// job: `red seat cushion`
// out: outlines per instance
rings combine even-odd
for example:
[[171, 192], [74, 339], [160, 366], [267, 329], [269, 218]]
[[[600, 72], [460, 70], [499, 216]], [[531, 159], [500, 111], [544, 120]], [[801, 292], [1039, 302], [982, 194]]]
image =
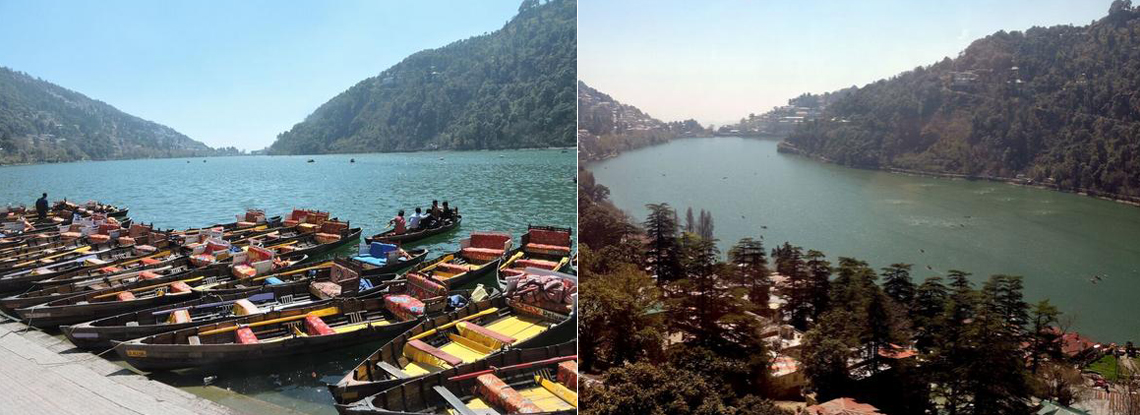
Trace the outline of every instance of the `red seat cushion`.
[[138, 274], [139, 279], [144, 280], [149, 280], [156, 279], [160, 277], [160, 275], [150, 271], [142, 271], [142, 272]]
[[526, 252], [550, 255], [569, 255], [571, 250], [569, 246], [550, 245], [546, 244], [532, 243], [528, 243], [525, 247]]
[[531, 267], [544, 269], [549, 270], [554, 270], [558, 267], [559, 263], [557, 262], [544, 260], [532, 259], [521, 259], [514, 262], [515, 267], [520, 268], [524, 268]]
[[463, 265], [448, 263], [441, 263], [435, 266], [436, 270], [444, 271], [449, 273], [456, 274], [465, 272], [469, 271], [469, 268]]
[[129, 291], [125, 291], [118, 293], [116, 296], [119, 301], [127, 301], [134, 300], [136, 297]]
[[510, 240], [510, 236], [505, 234], [488, 232], [473, 232], [470, 238], [470, 246], [477, 248], [488, 248], [502, 250], [508, 240]]
[[336, 332], [328, 326], [319, 316], [313, 315], [307, 315], [304, 320], [307, 334], [314, 336], [333, 334]]
[[491, 260], [502, 256], [504, 252], [504, 249], [478, 248], [470, 247], [462, 249], [462, 254], [465, 258], [481, 260]]
[[525, 275], [525, 272], [523, 270], [515, 269], [507, 268], [509, 269], [505, 269], [501, 270], [501, 273], [507, 276], [518, 276]]
[[565, 361], [558, 364], [556, 377], [558, 381], [572, 390], [577, 390], [578, 378], [577, 365], [575, 361]]
[[161, 261], [157, 259], [153, 258], [143, 258], [141, 261], [142, 264], [147, 265], [152, 265], [160, 263]]
[[406, 277], [408, 281], [409, 293], [417, 298], [424, 299], [447, 295], [447, 288], [443, 285], [430, 279], [423, 275], [414, 273], [409, 273]]
[[563, 246], [569, 247], [571, 243], [570, 232], [541, 229], [531, 229], [528, 233], [528, 244], [531, 243], [548, 245]]
[[235, 338], [237, 343], [242, 344], [255, 344], [259, 342], [257, 338], [249, 327], [242, 327], [235, 331]]
[[189, 292], [192, 290], [190, 286], [184, 282], [178, 281], [169, 285], [169, 289], [170, 287], [170, 292], [177, 293], [182, 293]]

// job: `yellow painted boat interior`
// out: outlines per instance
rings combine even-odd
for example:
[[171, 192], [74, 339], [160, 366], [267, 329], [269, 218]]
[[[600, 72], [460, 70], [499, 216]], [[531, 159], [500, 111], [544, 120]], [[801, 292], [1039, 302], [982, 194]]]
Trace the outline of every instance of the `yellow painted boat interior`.
[[[339, 326], [329, 326], [336, 334], [341, 334], [353, 332], [359, 330], [364, 329], [370, 326], [384, 326], [392, 324], [392, 322], [385, 320], [377, 320], [373, 321], [355, 324]], [[306, 337], [309, 335], [297, 328], [291, 335], [280, 336], [263, 339], [258, 338], [260, 343], [265, 343], [281, 341], [291, 339], [297, 337]]]
[[[509, 315], [492, 322], [484, 327], [490, 330], [515, 339], [518, 343], [536, 336], [549, 328], [551, 324], [535, 317], [519, 315]], [[460, 359], [465, 363], [471, 363], [482, 359], [496, 351], [485, 347], [478, 343], [452, 333], [449, 337], [450, 341], [437, 348]], [[414, 376], [438, 372], [450, 368], [447, 364], [439, 366], [416, 360], [404, 354], [409, 363], [400, 369], [409, 375]]]
[[[564, 410], [573, 410], [575, 407], [544, 388], [538, 385], [531, 387], [518, 390], [521, 395], [530, 400], [541, 409], [548, 412]], [[470, 409], [477, 411], [483, 409], [497, 409], [493, 408], [480, 398], [475, 398], [465, 403]], [[448, 413], [458, 415], [458, 411], [449, 408]]]

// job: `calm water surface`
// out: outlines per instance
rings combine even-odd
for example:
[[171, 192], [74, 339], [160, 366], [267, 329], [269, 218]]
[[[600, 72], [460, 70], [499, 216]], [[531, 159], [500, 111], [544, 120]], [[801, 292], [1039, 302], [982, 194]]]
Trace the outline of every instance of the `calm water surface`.
[[[1026, 298], [1032, 301], [1046, 298], [1075, 319], [1075, 328], [1101, 342], [1140, 340], [1140, 208], [1065, 193], [996, 183], [916, 177], [835, 166], [776, 152], [776, 141], [735, 138], [706, 138], [683, 140], [627, 153], [590, 166], [599, 183], [609, 186], [614, 203], [638, 221], [645, 219], [647, 203], [668, 202], [683, 217], [686, 208], [711, 210], [722, 252], [742, 237], [763, 237], [767, 248], [786, 242], [825, 252], [833, 260], [840, 256], [857, 257], [877, 268], [896, 262], [914, 263], [915, 279], [944, 274], [952, 268], [972, 272], [978, 284], [990, 275], [1000, 273], [1024, 276]], [[1089, 280], [1093, 274], [1107, 274], [1103, 281], [1093, 285]]]
[[[23, 203], [29, 206], [46, 190], [53, 201], [64, 197], [78, 201], [93, 199], [130, 208], [130, 217], [163, 228], [186, 228], [231, 221], [247, 208], [262, 208], [270, 215], [286, 215], [294, 206], [324, 210], [365, 230], [365, 235], [381, 232], [397, 210], [429, 206], [432, 199], [447, 200], [465, 217], [459, 231], [425, 240], [434, 255], [458, 249], [459, 238], [475, 230], [508, 230], [517, 238], [526, 232], [528, 224], [546, 224], [576, 228], [575, 153], [556, 150], [524, 150], [497, 152], [442, 152], [308, 156], [256, 156], [197, 159], [159, 159], [0, 167], [0, 203]], [[225, 403], [231, 403], [216, 389], [202, 387], [205, 376], [218, 376], [213, 385], [306, 413], [335, 413], [325, 382], [334, 382], [380, 345], [371, 344], [319, 354], [224, 369], [190, 370], [156, 376], [160, 380]]]

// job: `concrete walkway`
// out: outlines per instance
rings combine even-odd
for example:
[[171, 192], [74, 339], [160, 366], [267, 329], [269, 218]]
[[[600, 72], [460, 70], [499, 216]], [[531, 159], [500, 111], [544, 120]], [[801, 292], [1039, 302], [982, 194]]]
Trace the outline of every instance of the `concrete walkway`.
[[34, 329], [25, 331], [27, 326], [0, 317], [0, 395], [0, 414], [97, 414], [228, 415], [238, 413], [229, 408], [135, 373], [93, 354], [78, 351], [70, 343]]

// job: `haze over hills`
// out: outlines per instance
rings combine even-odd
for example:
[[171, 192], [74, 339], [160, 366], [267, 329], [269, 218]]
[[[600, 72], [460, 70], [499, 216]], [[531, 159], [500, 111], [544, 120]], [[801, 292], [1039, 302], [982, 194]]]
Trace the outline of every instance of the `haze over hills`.
[[706, 134], [707, 130], [694, 120], [667, 122], [656, 119], [631, 105], [624, 104], [580, 81], [578, 81], [578, 140], [579, 158], [583, 161], [593, 161], [611, 157], [620, 152], [666, 142], [674, 138]]
[[861, 87], [828, 106], [817, 120], [804, 124], [786, 139], [799, 151], [846, 165], [874, 168], [898, 168], [940, 173], [1008, 178], [1066, 189], [1131, 198], [1140, 197], [1140, 12], [1125, 1], [1115, 1], [1107, 16], [1087, 26], [1034, 27], [1024, 32], [998, 32], [974, 42], [955, 59], [948, 59]]
[[0, 67], [0, 164], [166, 157], [199, 156], [217, 154], [215, 150], [168, 127], [124, 113], [110, 105], [57, 85], [5, 67]]
[[364, 80], [328, 101], [290, 130], [281, 134], [269, 150], [273, 154], [312, 154], [346, 152], [376, 152], [451, 149], [461, 150], [519, 148], [575, 145], [576, 5], [575, 0], [553, 0], [543, 3], [536, 0], [522, 2], [518, 14], [499, 30], [414, 54], [376, 76]]

